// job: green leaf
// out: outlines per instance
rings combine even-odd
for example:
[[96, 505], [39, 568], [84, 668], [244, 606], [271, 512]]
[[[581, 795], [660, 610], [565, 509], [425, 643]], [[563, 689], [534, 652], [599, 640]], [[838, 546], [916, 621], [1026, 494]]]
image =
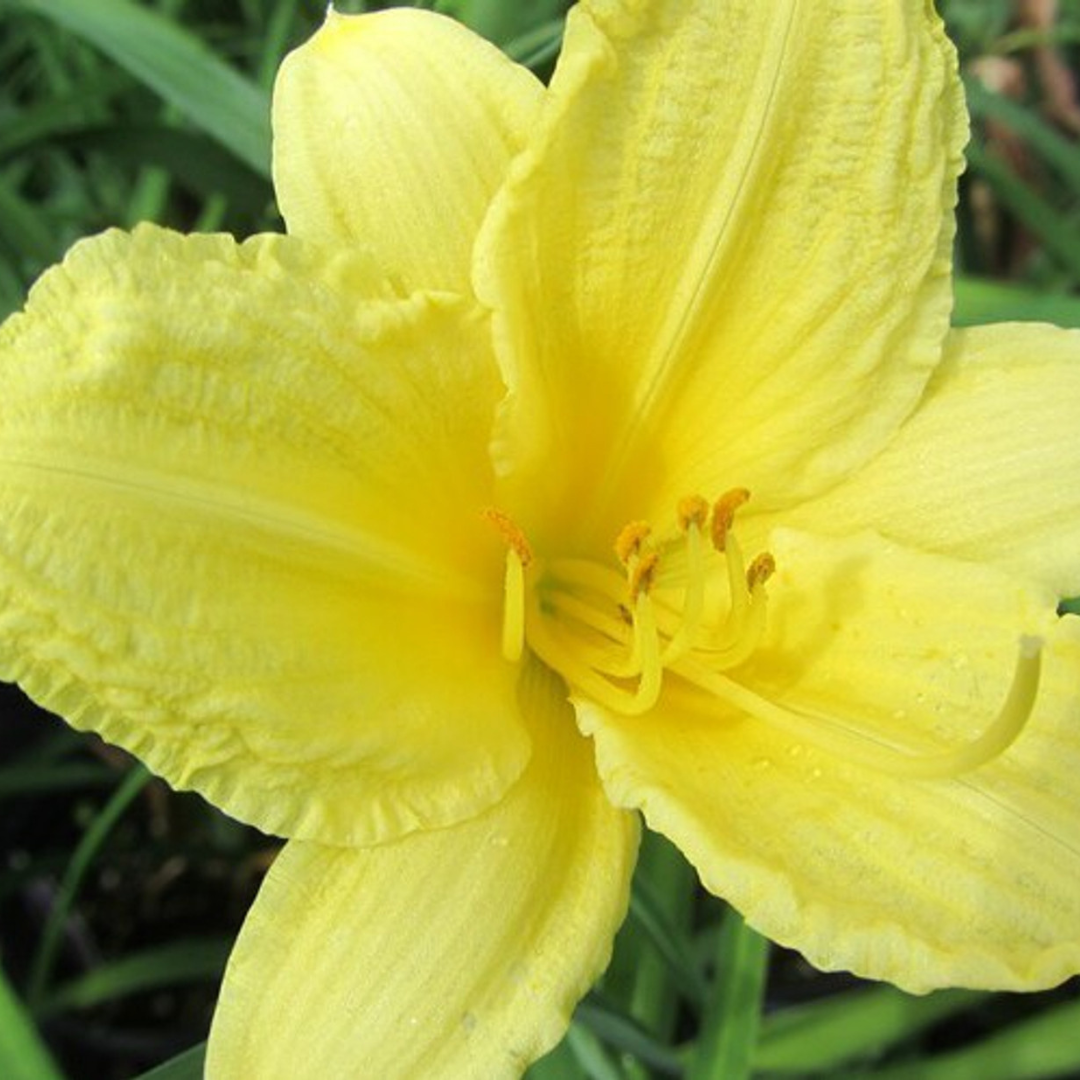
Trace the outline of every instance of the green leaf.
[[19, 256], [43, 265], [56, 257], [56, 245], [50, 223], [43, 212], [25, 199], [4, 177], [0, 175], [0, 240]]
[[126, 809], [151, 778], [144, 766], [133, 767], [87, 829], [72, 855], [42, 933], [41, 940], [32, 964], [27, 995], [32, 1009], [38, 1008], [42, 1002], [59, 948], [64, 924], [86, 874], [107, 837]]
[[589, 1080], [586, 1074], [580, 1067], [568, 1041], [564, 1039], [560, 1044], [542, 1058], [537, 1061], [526, 1071], [523, 1080]]
[[269, 94], [217, 57], [195, 36], [153, 10], [126, 0], [95, 0], [91, 3], [73, 3], [69, 0], [16, 0], [16, 7], [42, 15], [96, 47], [264, 177], [270, 174]]
[[0, 1075], [7, 1080], [62, 1080], [62, 1074], [52, 1059], [27, 1011], [0, 968]]
[[614, 1057], [610, 1054], [599, 1039], [586, 1027], [574, 1022], [567, 1033], [566, 1040], [578, 1064], [590, 1080], [625, 1080], [623, 1073]]
[[130, 954], [110, 963], [104, 964], [65, 984], [47, 997], [38, 1012], [39, 1017], [67, 1010], [93, 1007], [129, 994], [200, 981], [213, 982], [220, 980], [233, 943], [229, 938], [200, 938], [180, 941]]
[[438, 10], [451, 15], [478, 33], [501, 46], [528, 33], [563, 14], [569, 5], [569, 0], [534, 0], [527, 4], [507, 3], [507, 0], [441, 0], [433, 6]]
[[1073, 1001], [1047, 1010], [1031, 1019], [1016, 1023], [973, 1045], [945, 1054], [872, 1071], [841, 1075], [836, 1073], [836, 1080], [921, 1080], [1050, 1080], [1057, 1077], [1074, 1079], [1080, 1072], [1080, 1002]]
[[662, 1044], [636, 1021], [603, 1002], [599, 996], [595, 994], [580, 1004], [575, 1015], [575, 1021], [587, 1028], [610, 1047], [635, 1058], [644, 1065], [650, 1066], [662, 1075], [681, 1076], [682, 1070], [680, 1059], [674, 1050]]
[[958, 326], [976, 325], [990, 322], [1016, 320], [1021, 321], [1045, 321], [1068, 327], [1080, 327], [1080, 297], [1040, 292], [1000, 282], [959, 276], [954, 282], [955, 300], [953, 323]]
[[1080, 233], [1075, 226], [1063, 220], [1060, 213], [1016, 174], [1006, 162], [989, 150], [976, 138], [967, 146], [966, 155], [971, 170], [979, 175], [989, 184], [998, 200], [1011, 211], [1026, 228], [1036, 236], [1046, 250], [1076, 279], [1080, 280]]
[[922, 997], [909, 995], [891, 987], [884, 986], [848, 991], [812, 1003], [783, 1010], [763, 1020], [760, 1042], [753, 1057], [756, 1069], [800, 1074], [809, 1071], [828, 1072], [843, 1064], [874, 1054], [914, 1036], [935, 1024], [985, 1001], [989, 995], [965, 991], [944, 991]]
[[695, 965], [687, 939], [672, 922], [665, 905], [671, 903], [672, 892], [664, 889], [659, 897], [643, 875], [635, 878], [631, 901], [631, 915], [645, 932], [665, 966], [668, 973], [681, 992], [692, 1002], [702, 1007], [706, 998], [705, 986]]
[[729, 909], [724, 918], [719, 936], [716, 985], [690, 1063], [687, 1080], [750, 1080], [752, 1060], [760, 1026], [762, 1004], [767, 974], [768, 941], [748, 927], [736, 911]]
[[61, 140], [61, 144], [99, 152], [131, 168], [148, 165], [158, 166], [189, 192], [205, 198], [220, 194], [230, 202], [252, 214], [260, 214], [273, 198], [270, 183], [203, 135], [165, 126], [124, 125], [120, 126], [97, 126], [70, 133]]
[[1060, 134], [1033, 111], [1005, 97], [991, 92], [976, 78], [964, 80], [966, 98], [973, 119], [993, 119], [1005, 124], [1017, 134], [1023, 137], [1028, 146], [1047, 164], [1057, 172], [1075, 194], [1080, 195], [1080, 148]]
[[115, 783], [116, 772], [103, 765], [77, 762], [48, 765], [34, 765], [16, 764], [0, 769], [0, 800], [15, 795], [42, 794], [75, 788], [110, 786]]
[[195, 1046], [151, 1070], [140, 1075], [136, 1080], [203, 1080], [206, 1050], [206, 1043]]
[[561, 49], [565, 19], [559, 18], [541, 24], [514, 37], [506, 42], [503, 47], [507, 55], [512, 59], [526, 67], [534, 70], [554, 60]]

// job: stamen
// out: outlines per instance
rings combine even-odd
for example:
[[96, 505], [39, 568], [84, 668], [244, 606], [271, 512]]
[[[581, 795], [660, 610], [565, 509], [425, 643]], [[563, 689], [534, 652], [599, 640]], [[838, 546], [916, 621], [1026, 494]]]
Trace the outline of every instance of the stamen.
[[621, 530], [615, 542], [614, 549], [619, 560], [623, 565], [627, 565], [633, 557], [639, 553], [644, 542], [651, 534], [651, 526], [645, 521], [635, 521], [628, 524]]
[[691, 495], [680, 500], [677, 509], [677, 516], [680, 528], [685, 532], [695, 526], [699, 529], [703, 528], [708, 518], [709, 508], [707, 501], [699, 495]]
[[652, 604], [647, 592], [643, 590], [636, 596], [634, 626], [634, 655], [640, 664], [641, 674], [634, 700], [635, 714], [653, 708], [661, 692], [663, 667], [661, 661], [659, 638]]
[[686, 580], [681, 621], [676, 632], [663, 651], [662, 663], [666, 666], [692, 649], [704, 611], [706, 571], [702, 535], [702, 531], [708, 519], [709, 507], [705, 499], [700, 496], [689, 496], [680, 501], [678, 508], [679, 525], [686, 534]]
[[515, 549], [510, 548], [506, 555], [505, 590], [502, 633], [502, 653], [505, 659], [511, 662], [518, 662], [523, 652], [525, 637], [525, 572], [524, 563]]
[[507, 546], [504, 586], [504, 597], [501, 647], [504, 658], [512, 663], [518, 661], [523, 653], [525, 638], [525, 568], [533, 561], [533, 552], [524, 532], [506, 513], [490, 506], [481, 511], [481, 516], [495, 527]]
[[745, 488], [736, 488], [725, 493], [714, 503], [712, 522], [712, 542], [717, 551], [724, 552], [726, 549], [727, 539], [733, 524], [736, 511], [748, 502], [751, 493]]
[[742, 608], [739, 619], [726, 628], [725, 639], [712, 644], [706, 644], [700, 651], [710, 666], [718, 670], [726, 670], [737, 666], [747, 660], [757, 649], [765, 633], [768, 597], [763, 585], [758, 584], [754, 589], [747, 604]]
[[522, 565], [526, 566], [533, 560], [533, 552], [526, 536], [519, 526], [505, 512], [493, 507], [489, 507], [481, 510], [481, 516], [494, 526], [510, 549], [516, 553]]
[[659, 562], [659, 554], [651, 552], [632, 560], [629, 572], [629, 583], [631, 599], [636, 602], [639, 596], [648, 593], [653, 586]]
[[[613, 546], [626, 576], [591, 560], [557, 559], [530, 570], [532, 552], [522, 531], [501, 510], [484, 511], [508, 544], [502, 650], [509, 659], [519, 658], [526, 644], [576, 689], [615, 711], [632, 716], [649, 710], [660, 697], [664, 671], [685, 659], [715, 673], [742, 662], [758, 646], [764, 631], [766, 598], [764, 585], [775, 568], [771, 555], [763, 553], [747, 567], [732, 530], [736, 512], [750, 497], [746, 489], [732, 489], [711, 506], [698, 494], [680, 499], [675, 512], [681, 536], [656, 539], [648, 522], [634, 520], [622, 529]], [[706, 532], [711, 520], [711, 542], [725, 557], [730, 601], [725, 623], [706, 633], [708, 579]], [[682, 588], [681, 604], [674, 599], [674, 590]]]
[[[747, 636], [748, 621], [753, 607], [754, 594], [748, 584], [747, 572], [741, 547], [733, 533], [725, 537], [724, 553], [728, 580], [729, 610], [723, 624], [703, 646], [711, 653], [726, 653], [740, 644]], [[764, 600], [764, 589], [759, 587], [762, 603]]]
[[775, 559], [768, 551], [755, 556], [746, 571], [746, 581], [747, 589], [753, 592], [755, 588], [762, 586], [772, 577], [776, 569]]
[[634, 652], [640, 656], [641, 674], [634, 692], [623, 689], [597, 670], [580, 660], [581, 644], [577, 639], [569, 646], [564, 645], [552, 630], [540, 609], [534, 590], [528, 596], [529, 645], [549, 667], [561, 674], [571, 686], [613, 711], [625, 715], [640, 715], [653, 707], [658, 699], [662, 680], [662, 670], [659, 657], [659, 641], [648, 593], [641, 592], [635, 605], [634, 632]]
[[1017, 660], [1010, 689], [997, 716], [978, 737], [965, 744], [942, 751], [925, 754], [912, 753], [880, 742], [875, 734], [843, 726], [841, 722], [787, 709], [766, 699], [727, 677], [695, 661], [687, 660], [675, 665], [674, 670], [691, 682], [736, 708], [801, 741], [811, 743], [830, 755], [900, 778], [930, 779], [951, 777], [971, 771], [996, 758], [1014, 742], [1028, 721], [1036, 699], [1040, 679], [1042, 639], [1025, 635], [1020, 641]]

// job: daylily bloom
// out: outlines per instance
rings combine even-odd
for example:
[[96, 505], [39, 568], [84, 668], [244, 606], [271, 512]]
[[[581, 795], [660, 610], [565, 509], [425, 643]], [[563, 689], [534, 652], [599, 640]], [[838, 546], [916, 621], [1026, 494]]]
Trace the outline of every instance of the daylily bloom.
[[1080, 632], [1056, 605], [1080, 590], [1080, 336], [1043, 325], [950, 331], [952, 212], [967, 123], [953, 50], [927, 1], [584, 0], [569, 16], [563, 53], [549, 89], [458, 24], [424, 11], [336, 16], [284, 64], [275, 91], [275, 180], [289, 235], [235, 241], [144, 227], [79, 243], [0, 332], [0, 670], [44, 705], [130, 749], [170, 782], [289, 842], [271, 870], [232, 954], [210, 1041], [211, 1076], [513, 1076], [561, 1037], [572, 1007], [604, 967], [627, 901], [640, 815], [684, 850], [705, 884], [765, 933], [815, 962], [907, 986], [1050, 987], [1080, 968]]

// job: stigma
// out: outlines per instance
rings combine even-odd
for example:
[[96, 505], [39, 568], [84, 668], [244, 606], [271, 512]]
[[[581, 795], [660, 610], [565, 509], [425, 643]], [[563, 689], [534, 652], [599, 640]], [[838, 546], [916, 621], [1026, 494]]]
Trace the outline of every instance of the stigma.
[[711, 502], [696, 494], [679, 501], [665, 529], [644, 521], [631, 521], [615, 536], [610, 560], [536, 557], [523, 531], [502, 511], [491, 509], [482, 513], [506, 543], [502, 637], [502, 656], [516, 663], [528, 649], [563, 678], [573, 695], [589, 699], [616, 714], [638, 717], [657, 706], [665, 685], [673, 680], [715, 705], [719, 715], [747, 715], [781, 733], [845, 761], [908, 780], [953, 777], [978, 768], [1002, 754], [1022, 732], [1035, 705], [1040, 681], [1042, 640], [1028, 635], [1021, 639], [1012, 680], [998, 713], [970, 740], [929, 750], [910, 751], [902, 738], [891, 744], [856, 718], [820, 716], [791, 709], [753, 691], [734, 672], [755, 654], [766, 632], [769, 583], [777, 569], [772, 553], [763, 550], [747, 560], [737, 536], [737, 517], [750, 498], [748, 490], [736, 487]]

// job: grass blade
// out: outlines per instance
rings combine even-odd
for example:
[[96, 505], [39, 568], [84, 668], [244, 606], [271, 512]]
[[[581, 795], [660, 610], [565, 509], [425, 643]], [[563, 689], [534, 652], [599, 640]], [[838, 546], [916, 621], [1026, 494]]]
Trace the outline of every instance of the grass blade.
[[159, 1066], [139, 1076], [136, 1080], [203, 1080], [206, 1050], [206, 1044], [202, 1043], [180, 1054]]
[[41, 1004], [58, 951], [65, 922], [84, 878], [98, 852], [122, 814], [150, 779], [150, 774], [140, 764], [130, 771], [86, 831], [73, 853], [61, 883], [58, 894], [43, 931], [41, 941], [32, 965], [27, 995], [31, 1008], [36, 1010]]
[[687, 1080], [750, 1080], [752, 1060], [760, 1026], [762, 1002], [767, 974], [768, 942], [745, 924], [736, 911], [730, 909], [725, 916], [719, 936], [718, 969], [716, 985], [690, 1064]]
[[986, 1000], [987, 995], [969, 991], [947, 991], [921, 997], [912, 996], [890, 987], [874, 987], [831, 996], [821, 1001], [782, 1011], [764, 1019], [759, 1043], [754, 1056], [755, 1069], [802, 1074], [811, 1071], [827, 1072], [907, 1039], [938, 1023]]
[[101, 965], [64, 985], [48, 996], [37, 1015], [46, 1016], [66, 1010], [88, 1008], [131, 994], [198, 981], [217, 982], [221, 977], [233, 943], [230, 939], [208, 938], [180, 941], [130, 954], [114, 962]]
[[72, 3], [68, 0], [17, 0], [17, 7], [45, 16], [57, 25], [95, 46], [260, 174], [268, 177], [270, 168], [269, 94], [217, 57], [192, 34], [156, 12], [127, 0], [96, 0], [92, 3]]
[[27, 1011], [0, 968], [0, 1074], [7, 1080], [62, 1080], [62, 1074], [52, 1059]]
[[955, 304], [952, 324], [959, 326], [977, 325], [991, 322], [1012, 320], [1025, 321], [1046, 321], [1069, 327], [1080, 327], [1080, 299], [1074, 296], [1039, 292], [1009, 284], [974, 278], [960, 277], [955, 280]]
[[1075, 227], [1063, 220], [1061, 214], [1019, 177], [1007, 163], [980, 143], [974, 138], [965, 150], [970, 169], [979, 175], [989, 184], [1000, 203], [1008, 208], [1039, 241], [1045, 249], [1049, 253], [1076, 278], [1080, 278], [1080, 234]]
[[1073, 1078], [1080, 1075], [1080, 1002], [1072, 1001], [1015, 1024], [975, 1044], [953, 1052], [864, 1073], [846, 1074], [836, 1080], [909, 1080], [916, 1076], [921, 1080], [1048, 1080], [1052, 1078]]

